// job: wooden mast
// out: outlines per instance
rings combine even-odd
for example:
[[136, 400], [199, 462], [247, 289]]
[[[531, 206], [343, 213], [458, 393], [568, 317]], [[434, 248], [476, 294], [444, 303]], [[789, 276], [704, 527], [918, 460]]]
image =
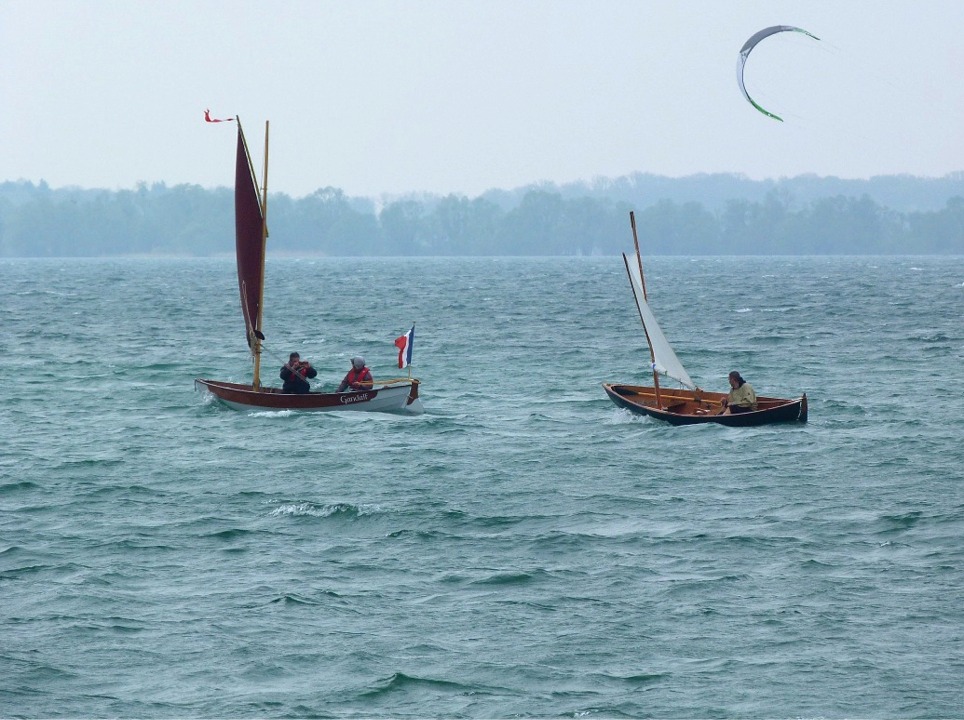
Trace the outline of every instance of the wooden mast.
[[262, 240], [260, 278], [260, 291], [258, 305], [258, 316], [256, 320], [253, 350], [254, 356], [254, 366], [252, 386], [255, 391], [260, 390], [260, 362], [262, 351], [262, 341], [263, 335], [261, 331], [263, 315], [265, 264], [266, 243], [268, 234], [267, 227], [267, 194], [269, 121], [265, 121], [265, 146], [261, 204], [262, 214]]
[[[634, 212], [630, 210], [630, 217], [636, 255], [642, 288], [644, 302], [648, 302], [646, 288], [635, 220]], [[655, 395], [656, 402], [658, 407], [662, 407], [658, 374], [656, 367], [655, 355], [649, 333], [644, 321], [643, 323], [644, 331], [650, 351]]]

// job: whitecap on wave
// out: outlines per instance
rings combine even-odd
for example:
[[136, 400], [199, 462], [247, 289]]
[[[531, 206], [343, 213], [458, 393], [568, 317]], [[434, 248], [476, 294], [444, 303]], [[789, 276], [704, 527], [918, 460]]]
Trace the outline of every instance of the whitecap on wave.
[[378, 505], [370, 504], [357, 505], [346, 503], [333, 503], [321, 505], [308, 501], [303, 502], [287, 503], [280, 505], [270, 513], [274, 516], [295, 516], [328, 517], [340, 515], [349, 517], [353, 516], [358, 517], [375, 514], [382, 511]]
[[284, 418], [289, 417], [295, 413], [291, 410], [278, 410], [276, 411], [256, 411], [248, 413], [250, 417]]
[[638, 415], [633, 413], [629, 410], [624, 408], [614, 408], [610, 416], [609, 416], [607, 424], [622, 425], [636, 423], [641, 421], [648, 420], [647, 416]]

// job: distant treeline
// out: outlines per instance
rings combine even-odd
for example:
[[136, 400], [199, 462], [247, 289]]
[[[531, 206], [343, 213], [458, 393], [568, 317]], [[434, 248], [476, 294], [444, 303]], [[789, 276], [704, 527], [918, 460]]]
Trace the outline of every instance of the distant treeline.
[[[805, 176], [774, 181], [752, 181], [738, 175], [703, 175], [677, 179], [639, 174], [623, 178], [565, 185], [542, 184], [510, 191], [492, 190], [478, 197], [422, 195], [379, 200], [349, 197], [337, 188], [325, 188], [300, 199], [277, 193], [269, 196], [269, 253], [316, 254], [335, 256], [400, 256], [611, 255], [632, 247], [627, 213], [635, 209], [638, 229], [647, 255], [964, 254], [964, 172], [937, 179], [891, 176], [862, 181]], [[202, 256], [234, 252], [233, 190], [225, 188], [211, 190], [191, 185], [143, 184], [132, 190], [51, 189], [44, 183], [8, 182], [0, 184], [0, 257], [60, 257], [150, 254]]]

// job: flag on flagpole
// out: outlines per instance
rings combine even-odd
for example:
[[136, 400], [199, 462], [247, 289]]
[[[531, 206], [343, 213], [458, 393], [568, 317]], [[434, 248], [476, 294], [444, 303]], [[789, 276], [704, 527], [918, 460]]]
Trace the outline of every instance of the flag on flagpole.
[[414, 323], [412, 328], [406, 333], [396, 339], [394, 344], [399, 349], [398, 358], [398, 367], [401, 369], [411, 365], [414, 337]]

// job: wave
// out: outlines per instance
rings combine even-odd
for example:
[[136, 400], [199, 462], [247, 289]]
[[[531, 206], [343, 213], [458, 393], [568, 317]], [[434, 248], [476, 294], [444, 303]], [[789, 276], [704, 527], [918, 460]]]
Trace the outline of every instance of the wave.
[[41, 487], [38, 483], [30, 481], [13, 481], [0, 484], [0, 495], [10, 493], [19, 493], [19, 492], [36, 490]]
[[278, 597], [271, 600], [270, 604], [276, 604], [296, 606], [303, 605], [307, 606], [316, 605], [321, 605], [320, 601], [311, 599], [295, 593], [285, 593]]
[[246, 528], [228, 528], [221, 530], [202, 534], [201, 537], [219, 540], [234, 540], [251, 536], [266, 534], [265, 531]]
[[282, 504], [269, 513], [273, 516], [301, 516], [342, 519], [353, 520], [382, 513], [381, 507], [377, 505], [356, 505], [348, 503], [337, 503], [320, 505], [310, 501], [301, 501]]
[[480, 689], [474, 684], [470, 685], [455, 681], [433, 678], [427, 678], [410, 675], [401, 672], [397, 672], [386, 678], [378, 681], [368, 690], [359, 694], [363, 697], [373, 697], [413, 689], [425, 688], [453, 693], [474, 693]]
[[524, 585], [531, 583], [536, 580], [546, 577], [547, 573], [541, 569], [529, 572], [520, 571], [512, 572], [495, 572], [485, 577], [473, 580], [469, 584], [475, 586], [491, 586], [502, 587]]

